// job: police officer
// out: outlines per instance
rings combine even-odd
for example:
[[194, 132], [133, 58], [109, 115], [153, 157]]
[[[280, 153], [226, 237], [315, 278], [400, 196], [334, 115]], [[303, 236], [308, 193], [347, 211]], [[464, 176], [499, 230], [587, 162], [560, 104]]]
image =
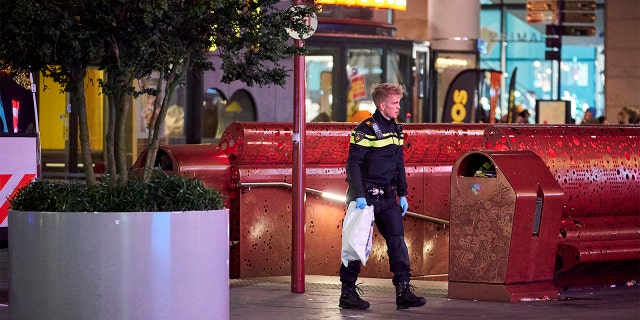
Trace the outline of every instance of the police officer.
[[[408, 208], [407, 195], [407, 187], [403, 156], [403, 139], [402, 126], [395, 121], [400, 109], [400, 101], [403, 95], [403, 87], [389, 83], [381, 83], [372, 85], [371, 92], [372, 98], [377, 109], [371, 117], [362, 122], [351, 132], [349, 152], [346, 168], [348, 186], [347, 201], [355, 201], [358, 208], [363, 209], [368, 205], [373, 205], [375, 221], [378, 230], [387, 243], [390, 269], [394, 275], [392, 281], [396, 289], [396, 301], [397, 309], [405, 309], [424, 305], [427, 301], [422, 297], [418, 297], [413, 293], [410, 284], [410, 269], [408, 252], [404, 237], [403, 217]], [[339, 307], [349, 309], [365, 309], [370, 307], [369, 302], [361, 299], [356, 289], [356, 283], [361, 265], [361, 261], [350, 261], [347, 266], [341, 263], [340, 274], [342, 285]]]

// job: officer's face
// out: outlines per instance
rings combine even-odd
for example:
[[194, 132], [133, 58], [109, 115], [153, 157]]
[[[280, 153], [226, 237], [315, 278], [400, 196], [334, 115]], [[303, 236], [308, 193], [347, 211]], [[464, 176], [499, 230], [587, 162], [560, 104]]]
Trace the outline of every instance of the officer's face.
[[397, 118], [400, 110], [400, 101], [402, 97], [401, 95], [390, 95], [388, 98], [380, 102], [379, 109], [382, 115], [387, 119]]

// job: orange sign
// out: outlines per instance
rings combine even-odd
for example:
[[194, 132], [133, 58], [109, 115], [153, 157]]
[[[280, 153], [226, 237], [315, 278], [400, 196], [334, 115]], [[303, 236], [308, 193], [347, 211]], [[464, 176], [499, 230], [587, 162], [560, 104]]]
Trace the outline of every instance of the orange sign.
[[353, 100], [358, 100], [366, 97], [367, 95], [366, 91], [365, 78], [363, 74], [353, 74], [350, 76], [351, 86], [351, 91]]
[[406, 11], [406, 0], [316, 0], [314, 4], [338, 5], [351, 6], [366, 7], [380, 9], [389, 9]]

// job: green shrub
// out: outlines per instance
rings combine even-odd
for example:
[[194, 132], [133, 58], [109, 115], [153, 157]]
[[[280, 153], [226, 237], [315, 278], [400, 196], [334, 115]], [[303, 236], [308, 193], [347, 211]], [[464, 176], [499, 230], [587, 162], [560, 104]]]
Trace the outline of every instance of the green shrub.
[[167, 174], [162, 171], [154, 171], [150, 179], [145, 181], [140, 177], [134, 176], [130, 177], [125, 186], [115, 186], [103, 181], [92, 187], [80, 182], [65, 182], [41, 180], [36, 180], [19, 190], [9, 201], [12, 209], [22, 211], [63, 212], [157, 212], [218, 210], [224, 208], [223, 196], [217, 191], [208, 187], [199, 179]]

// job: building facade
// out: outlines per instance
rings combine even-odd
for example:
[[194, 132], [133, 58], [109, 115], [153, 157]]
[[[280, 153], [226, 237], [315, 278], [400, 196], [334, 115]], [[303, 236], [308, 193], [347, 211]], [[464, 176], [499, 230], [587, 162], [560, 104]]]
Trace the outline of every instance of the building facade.
[[[496, 118], [498, 122], [507, 111], [507, 92], [511, 79], [515, 78], [515, 104], [532, 112], [530, 122], [535, 122], [535, 109], [537, 100], [570, 100], [571, 116], [567, 123], [580, 122], [585, 111], [594, 107], [598, 116], [605, 116], [609, 124], [617, 124], [617, 113], [624, 107], [640, 108], [640, 33], [629, 30], [640, 30], [640, 3], [634, 0], [596, 1], [594, 36], [564, 36], [560, 63], [545, 59], [546, 39], [545, 24], [527, 23], [526, 0], [485, 1], [451, 0], [410, 0], [392, 2], [394, 7], [377, 8], [364, 5], [348, 6], [336, 1], [318, 1], [323, 7], [315, 34], [304, 42], [310, 52], [305, 58], [306, 118], [309, 122], [322, 121], [346, 122], [359, 120], [374, 109], [368, 90], [372, 83], [385, 81], [401, 83], [407, 89], [399, 122], [442, 122], [444, 96], [449, 85], [462, 70], [471, 69], [493, 70], [502, 74]], [[206, 71], [201, 77], [190, 77], [174, 98], [165, 123], [164, 143], [216, 143], [227, 125], [236, 121], [293, 122], [293, 77], [285, 86], [248, 87], [240, 83], [223, 84], [221, 74]], [[40, 78], [37, 87], [46, 89], [38, 92], [39, 111], [43, 168], [45, 177], [79, 172], [77, 162], [70, 161], [78, 152], [74, 130], [70, 130], [68, 99], [51, 80]], [[101, 71], [91, 70], [87, 78], [87, 98], [99, 108], [91, 108], [89, 116], [95, 162], [100, 162], [103, 154], [102, 140], [106, 116], [96, 79], [102, 77]], [[135, 100], [129, 130], [132, 139], [128, 146], [132, 163], [140, 152], [146, 138], [148, 107], [152, 98], [143, 96]], [[284, 61], [289, 68], [293, 70], [293, 61]], [[4, 113], [11, 113], [10, 107], [5, 104]], [[478, 104], [483, 105], [485, 96], [480, 96]], [[212, 51], [211, 60], [217, 60], [216, 54]]]

